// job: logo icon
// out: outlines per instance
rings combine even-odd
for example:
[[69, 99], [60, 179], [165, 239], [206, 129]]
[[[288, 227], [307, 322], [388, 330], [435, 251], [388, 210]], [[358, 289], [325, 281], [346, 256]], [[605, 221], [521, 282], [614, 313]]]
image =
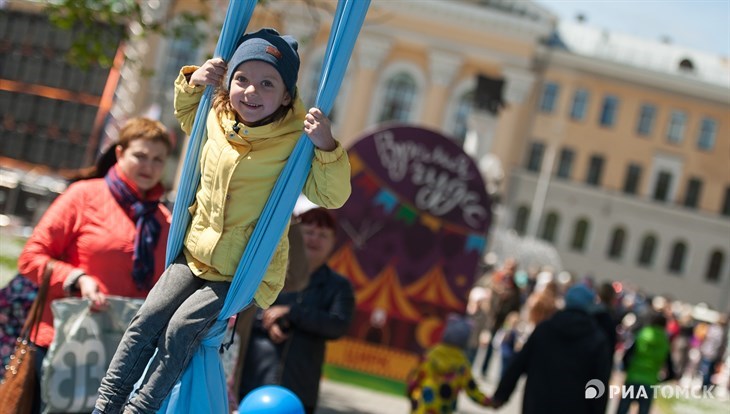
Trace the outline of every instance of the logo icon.
[[586, 383], [585, 390], [585, 399], [597, 399], [604, 395], [605, 391], [605, 387], [602, 381], [595, 379], [591, 379]]
[[267, 46], [265, 50], [266, 53], [271, 55], [275, 57], [278, 61], [279, 60], [282, 58], [282, 55], [280, 51], [276, 48], [272, 46]]

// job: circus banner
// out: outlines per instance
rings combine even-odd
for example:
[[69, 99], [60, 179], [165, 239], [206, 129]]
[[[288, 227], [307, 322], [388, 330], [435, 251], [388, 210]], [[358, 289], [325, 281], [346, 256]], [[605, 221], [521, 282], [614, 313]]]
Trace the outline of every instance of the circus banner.
[[328, 345], [327, 364], [398, 381], [402, 380], [424, 350], [439, 340], [447, 314], [464, 312], [468, 291], [473, 283], [477, 267], [485, 249], [491, 218], [491, 206], [481, 175], [471, 158], [449, 139], [434, 131], [410, 126], [390, 126], [363, 137], [348, 151], [352, 168], [353, 193], [348, 201], [337, 213], [339, 224], [338, 243], [329, 265], [350, 279], [356, 291], [357, 311], [348, 337]]

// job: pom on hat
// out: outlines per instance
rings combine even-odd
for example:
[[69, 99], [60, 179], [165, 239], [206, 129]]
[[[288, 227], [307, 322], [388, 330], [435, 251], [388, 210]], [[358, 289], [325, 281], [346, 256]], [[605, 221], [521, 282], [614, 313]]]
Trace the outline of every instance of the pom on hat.
[[444, 329], [441, 342], [450, 345], [460, 348], [466, 348], [471, 331], [471, 325], [467, 319], [456, 315], [450, 315], [447, 319], [446, 326]]
[[282, 36], [274, 29], [268, 27], [255, 32], [246, 34], [242, 37], [236, 50], [228, 63], [228, 72], [226, 85], [229, 90], [235, 70], [246, 61], [256, 60], [266, 62], [272, 65], [280, 74], [289, 93], [293, 98], [300, 64], [300, 59], [298, 53], [298, 42], [291, 36], [286, 35]]
[[596, 296], [594, 291], [584, 284], [577, 284], [568, 289], [565, 295], [565, 309], [577, 309], [587, 311], [590, 307], [594, 305]]

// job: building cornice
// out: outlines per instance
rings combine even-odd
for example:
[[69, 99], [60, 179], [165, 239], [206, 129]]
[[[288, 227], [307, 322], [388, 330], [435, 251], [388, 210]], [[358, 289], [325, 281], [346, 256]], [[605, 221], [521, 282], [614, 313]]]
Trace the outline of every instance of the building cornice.
[[[476, 37], [473, 43], [460, 43], [455, 47], [454, 40], [435, 30], [428, 30], [430, 21], [440, 26], [447, 25], [472, 31], [474, 36], [493, 36], [497, 38], [507, 37], [511, 40], [531, 45], [539, 45], [539, 39], [548, 36], [553, 29], [553, 21], [548, 19], [538, 21], [522, 18], [492, 9], [486, 6], [472, 4], [467, 1], [443, 0], [372, 0], [369, 13], [358, 40], [358, 44], [365, 43], [364, 38], [369, 37], [387, 39], [386, 48], [401, 42], [413, 45], [420, 45], [425, 48], [448, 51], [463, 57], [462, 61], [495, 62], [499, 65], [504, 65], [526, 69], [532, 67], [532, 56], [526, 56], [481, 46]], [[283, 16], [285, 22], [298, 19], [313, 22], [318, 20], [327, 26], [332, 17], [331, 12], [322, 7], [310, 6], [302, 2], [272, 2], [267, 7]], [[422, 21], [424, 30], [418, 32], [380, 21], [398, 20], [399, 16], [406, 16], [411, 20]], [[360, 44], [359, 49], [363, 53], [364, 49]]]
[[579, 55], [564, 50], [539, 47], [538, 56], [548, 65], [548, 69], [554, 65], [572, 70], [581, 70], [619, 80], [689, 96], [703, 100], [707, 100], [726, 105], [730, 105], [730, 89], [720, 86], [684, 77], [631, 66], [604, 59]]
[[390, 52], [392, 47], [392, 40], [384, 36], [369, 34], [362, 34], [357, 41], [357, 47], [360, 65], [364, 68], [370, 70], [375, 70], [381, 67], [383, 61]]
[[462, 65], [463, 57], [455, 53], [448, 51], [435, 49], [431, 49], [429, 53], [429, 62], [430, 76], [434, 83], [440, 86], [448, 86], [452, 81], [454, 77]]
[[548, 36], [554, 28], [554, 22], [550, 15], [542, 20], [533, 20], [499, 11], [485, 5], [480, 5], [462, 1], [426, 0], [397, 1], [387, 0], [373, 0], [371, 8], [379, 12], [388, 12], [407, 15], [411, 18], [419, 19], [425, 22], [432, 21], [441, 23], [445, 21], [453, 22], [461, 28], [465, 28], [481, 32], [489, 32], [503, 36], [512, 37], [531, 42], [537, 39]]
[[395, 43], [402, 42], [414, 45], [422, 45], [428, 48], [454, 51], [464, 57], [464, 61], [469, 60], [479, 62], [487, 62], [496, 63], [498, 67], [502, 65], [521, 68], [529, 68], [532, 64], [532, 59], [531, 57], [508, 53], [493, 49], [482, 47], [476, 45], [460, 44], [456, 50], [453, 42], [435, 33], [431, 34], [419, 33], [395, 27], [378, 27], [377, 33], [369, 28], [363, 30], [363, 34], [376, 33], [390, 39]]

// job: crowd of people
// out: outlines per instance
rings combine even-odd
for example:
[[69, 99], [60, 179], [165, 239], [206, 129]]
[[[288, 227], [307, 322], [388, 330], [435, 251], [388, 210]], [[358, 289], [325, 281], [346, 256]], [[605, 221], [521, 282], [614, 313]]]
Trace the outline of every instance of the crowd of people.
[[[297, 41], [268, 28], [245, 36], [228, 64], [218, 57], [194, 67], [183, 67], [175, 84], [175, 110], [184, 132], [189, 133], [206, 85], [219, 86], [207, 123], [207, 139], [200, 162], [201, 178], [181, 254], [165, 268], [165, 248], [172, 217], [160, 200], [164, 190], [160, 182], [165, 161], [173, 146], [168, 132], [159, 122], [144, 118], [130, 119], [93, 174], [71, 185], [50, 207], [35, 229], [18, 260], [19, 273], [38, 285], [49, 275], [49, 301], [73, 295], [88, 300], [93, 311], [105, 311], [109, 295], [147, 299], [129, 326], [100, 385], [94, 413], [140, 413], [157, 412], [205, 334], [218, 317], [235, 271], [271, 189], [302, 131], [306, 132], [317, 149], [303, 192], [316, 204], [333, 209], [342, 205], [350, 194], [348, 157], [339, 143], [332, 137], [329, 120], [318, 108], [304, 109], [296, 86], [299, 61]], [[597, 379], [607, 385], [616, 365], [626, 371], [626, 384], [646, 388], [664, 380], [697, 378], [704, 386], [719, 382], [716, 373], [726, 356], [727, 317], [723, 315], [713, 321], [699, 321], [669, 301], [648, 297], [619, 284], [564, 280], [548, 270], [524, 273], [515, 260], [507, 259], [500, 268], [486, 273], [470, 293], [466, 316], [449, 318], [441, 341], [426, 352], [422, 362], [408, 375], [408, 392], [414, 413], [453, 412], [460, 390], [485, 407], [499, 408], [509, 400], [521, 376], [527, 376], [523, 402], [523, 413], [605, 413], [607, 397], [585, 399], [586, 382]], [[325, 264], [335, 246], [336, 221], [327, 208], [314, 208], [293, 219], [294, 224], [280, 240], [251, 308], [239, 314], [238, 345], [230, 383], [231, 407], [261, 385], [280, 384], [296, 393], [308, 414], [316, 411], [326, 343], [347, 333], [356, 304], [351, 283]], [[53, 317], [47, 303], [42, 321], [30, 337], [38, 350], [37, 378], [43, 375], [40, 362], [54, 339]], [[472, 369], [487, 377], [494, 363], [500, 363], [498, 387], [491, 397], [480, 390]], [[652, 400], [637, 398], [641, 413], [647, 413]], [[34, 413], [43, 411], [40, 393], [36, 391]], [[633, 400], [620, 402], [618, 414], [626, 413]], [[130, 400], [129, 395], [140, 379], [141, 385]]]
[[[693, 313], [693, 306], [659, 296], [651, 296], [619, 282], [609, 281], [597, 283], [590, 278], [575, 280], [566, 273], [556, 274], [548, 269], [524, 272], [513, 259], [506, 259], [501, 267], [488, 271], [475, 285], [470, 293], [467, 314], [473, 328], [465, 352], [477, 372], [485, 379], [498, 384], [489, 406], [498, 408], [508, 400], [520, 376], [527, 375], [522, 409], [524, 413], [571, 412], [602, 413], [606, 411], [606, 395], [596, 400], [584, 398], [587, 381], [598, 378], [606, 387], [610, 383], [612, 371], [621, 370], [625, 373], [625, 386], [646, 390], [619, 402], [617, 414], [627, 413], [632, 403], [636, 402], [642, 414], [649, 412], [652, 401], [651, 387], [663, 381], [676, 381], [678, 385], [687, 388], [705, 386], [728, 387], [728, 316], [717, 312]], [[489, 370], [495, 349], [500, 353], [500, 370]], [[498, 372], [497, 378], [489, 377], [493, 371]]]

